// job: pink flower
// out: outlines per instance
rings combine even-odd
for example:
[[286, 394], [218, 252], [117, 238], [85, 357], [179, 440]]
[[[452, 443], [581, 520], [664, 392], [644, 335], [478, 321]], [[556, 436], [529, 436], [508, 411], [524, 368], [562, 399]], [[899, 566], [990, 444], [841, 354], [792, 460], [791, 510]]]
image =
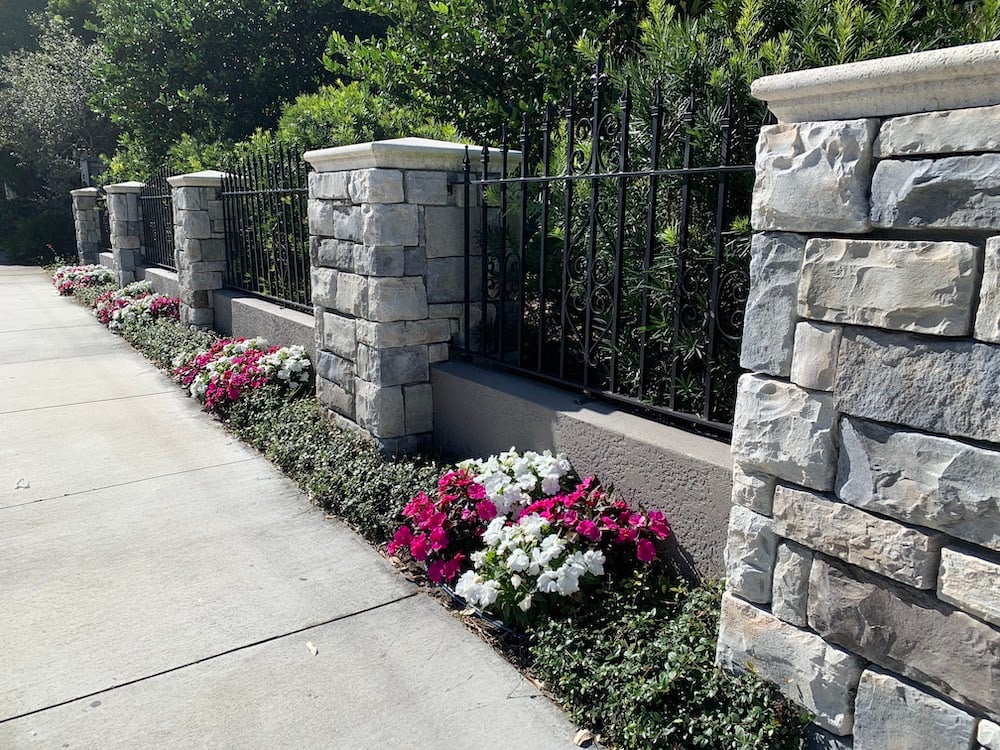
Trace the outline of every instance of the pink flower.
[[450, 560], [444, 563], [442, 574], [444, 580], [449, 581], [453, 580], [460, 572], [462, 563], [465, 559], [465, 555], [458, 553]]
[[593, 521], [587, 520], [583, 520], [578, 523], [575, 530], [582, 536], [596, 542], [601, 538], [601, 531]]
[[410, 554], [415, 560], [422, 561], [426, 559], [429, 553], [428, 542], [427, 538], [425, 534], [417, 534], [412, 540], [410, 546]]
[[427, 565], [427, 574], [429, 579], [435, 584], [440, 583], [444, 580], [444, 575], [445, 563], [440, 560], [436, 560]]
[[637, 543], [637, 557], [640, 561], [649, 562], [655, 559], [656, 555], [655, 547], [651, 541], [647, 539], [640, 539]]
[[567, 510], [562, 514], [561, 519], [563, 523], [570, 527], [574, 526], [577, 522], [579, 517], [577, 512], [572, 510]]
[[448, 546], [449, 542], [448, 536], [444, 528], [439, 526], [431, 531], [429, 539], [431, 548], [436, 551], [440, 551]]
[[649, 513], [649, 526], [650, 530], [657, 538], [662, 539], [666, 538], [670, 533], [670, 529], [669, 525], [666, 521], [663, 513], [652, 509]]
[[393, 542], [390, 543], [387, 550], [390, 555], [394, 554], [401, 547], [405, 547], [409, 545], [413, 539], [413, 535], [411, 530], [408, 526], [402, 525], [397, 530], [394, 536]]
[[494, 503], [488, 499], [484, 499], [476, 504], [476, 513], [479, 519], [484, 522], [487, 522], [497, 516], [497, 509]]
[[628, 524], [633, 527], [638, 528], [642, 527], [645, 523], [645, 519], [642, 515], [637, 513], [629, 514], [628, 520]]
[[636, 540], [638, 536], [638, 531], [633, 528], [628, 528], [622, 527], [618, 529], [618, 535], [615, 541], [616, 543], [620, 544], [632, 542]]

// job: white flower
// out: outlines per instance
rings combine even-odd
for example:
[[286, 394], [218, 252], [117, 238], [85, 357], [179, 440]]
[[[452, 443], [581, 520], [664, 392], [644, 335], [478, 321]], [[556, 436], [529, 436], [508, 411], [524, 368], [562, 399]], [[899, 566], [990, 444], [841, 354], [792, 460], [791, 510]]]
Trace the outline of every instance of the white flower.
[[523, 578], [515, 573], [511, 576], [510, 581], [512, 586], [515, 590], [520, 588], [523, 583]]
[[500, 536], [507, 521], [506, 517], [498, 515], [490, 521], [483, 535], [483, 540], [488, 546], [495, 546], [500, 540]]
[[606, 560], [604, 553], [600, 550], [589, 550], [583, 553], [584, 564], [588, 572], [597, 576], [603, 576], [605, 572], [603, 567]]
[[530, 565], [530, 559], [527, 553], [522, 548], [517, 548], [509, 556], [506, 563], [507, 567], [512, 571], [519, 572], [524, 570]]
[[538, 576], [537, 585], [537, 590], [543, 593], [555, 593], [559, 592], [558, 576], [556, 572], [549, 570], [545, 570]]
[[532, 605], [532, 595], [528, 593], [525, 597], [518, 602], [518, 607], [523, 611], [527, 612]]
[[481, 607], [488, 607], [494, 603], [498, 597], [500, 588], [500, 583], [495, 580], [488, 580], [483, 583], [479, 593], [478, 601]]

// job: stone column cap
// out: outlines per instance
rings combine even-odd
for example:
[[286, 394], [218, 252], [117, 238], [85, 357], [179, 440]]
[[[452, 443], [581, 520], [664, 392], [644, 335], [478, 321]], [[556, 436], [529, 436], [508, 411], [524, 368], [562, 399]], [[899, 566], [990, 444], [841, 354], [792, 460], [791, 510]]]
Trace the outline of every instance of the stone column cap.
[[[409, 169], [421, 170], [462, 171], [466, 150], [475, 171], [481, 157], [483, 147], [423, 138], [407, 137], [308, 151], [303, 157], [318, 173], [370, 168]], [[520, 165], [520, 151], [507, 151], [508, 167]], [[490, 163], [499, 166], [502, 152], [498, 149], [489, 149]]]
[[1000, 42], [986, 42], [763, 77], [753, 82], [751, 89], [753, 96], [766, 102], [780, 122], [797, 122], [852, 119], [994, 105], [1000, 103]]
[[138, 194], [145, 185], [143, 182], [133, 181], [128, 181], [120, 183], [105, 185], [104, 190], [106, 194], [127, 194], [131, 193]]
[[100, 192], [99, 188], [93, 187], [77, 188], [70, 191], [71, 196], [76, 197], [97, 197]]
[[219, 187], [226, 173], [216, 170], [205, 170], [197, 172], [179, 175], [169, 177], [167, 180], [171, 187]]

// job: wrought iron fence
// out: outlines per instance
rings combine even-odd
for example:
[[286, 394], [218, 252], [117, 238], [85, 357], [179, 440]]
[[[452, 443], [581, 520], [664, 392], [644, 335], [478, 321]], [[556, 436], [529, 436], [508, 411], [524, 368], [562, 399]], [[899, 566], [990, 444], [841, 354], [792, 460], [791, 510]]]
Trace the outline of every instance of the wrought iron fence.
[[140, 192], [139, 203], [142, 220], [144, 255], [146, 263], [171, 270], [176, 271], [172, 201], [171, 188], [167, 180], [169, 172], [166, 166], [161, 166], [146, 182]]
[[99, 235], [99, 248], [106, 249], [110, 248], [110, 219], [107, 204], [107, 199], [106, 195], [103, 191], [98, 194], [97, 203], [98, 231]]
[[223, 207], [226, 226], [227, 285], [302, 311], [311, 312], [311, 297], [307, 203], [308, 199], [307, 165], [301, 158], [301, 149], [273, 142], [266, 148], [255, 148], [241, 156], [226, 171], [222, 191]]
[[694, 126], [697, 102], [692, 96], [676, 127], [665, 123], [665, 105], [656, 89], [648, 118], [636, 117], [629, 88], [617, 102], [606, 103], [607, 80], [598, 64], [588, 107], [570, 101], [559, 118], [550, 107], [539, 124], [524, 119], [516, 154], [503, 133], [498, 153], [483, 147], [476, 169], [467, 151], [464, 178], [466, 218], [465, 352], [517, 371], [719, 435], [731, 433], [743, 312], [749, 287], [749, 203], [753, 179], [753, 164], [734, 164], [731, 160], [735, 113], [730, 98], [702, 120], [716, 123], [710, 144]]

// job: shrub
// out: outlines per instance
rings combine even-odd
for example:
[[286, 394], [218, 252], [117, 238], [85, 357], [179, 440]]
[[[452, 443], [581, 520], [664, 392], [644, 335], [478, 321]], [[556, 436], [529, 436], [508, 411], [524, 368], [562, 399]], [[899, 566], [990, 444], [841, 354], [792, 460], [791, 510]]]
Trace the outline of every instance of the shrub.
[[218, 335], [212, 332], [183, 326], [171, 320], [158, 320], [148, 325], [125, 324], [121, 332], [122, 337], [159, 368], [166, 370], [172, 369], [175, 358], [189, 359], [199, 351], [209, 348], [218, 340]]
[[721, 582], [698, 586], [676, 583], [660, 569], [640, 569], [607, 585], [591, 607], [538, 624], [531, 632], [532, 671], [548, 683], [573, 720], [584, 724], [621, 750], [712, 748], [729, 750], [796, 749], [807, 717], [778, 694], [776, 689], [753, 676], [731, 676], [716, 668], [714, 662], [722, 588]]
[[93, 264], [89, 265], [82, 265], [62, 266], [56, 269], [53, 274], [53, 283], [60, 295], [67, 296], [72, 295], [77, 289], [102, 285], [107, 285], [114, 282], [114, 278], [112, 272], [104, 266]]
[[82, 305], [89, 308], [95, 308], [98, 299], [107, 294], [112, 293], [120, 289], [117, 283], [113, 281], [108, 281], [94, 286], [86, 287], [77, 287], [73, 294], [74, 299]]

